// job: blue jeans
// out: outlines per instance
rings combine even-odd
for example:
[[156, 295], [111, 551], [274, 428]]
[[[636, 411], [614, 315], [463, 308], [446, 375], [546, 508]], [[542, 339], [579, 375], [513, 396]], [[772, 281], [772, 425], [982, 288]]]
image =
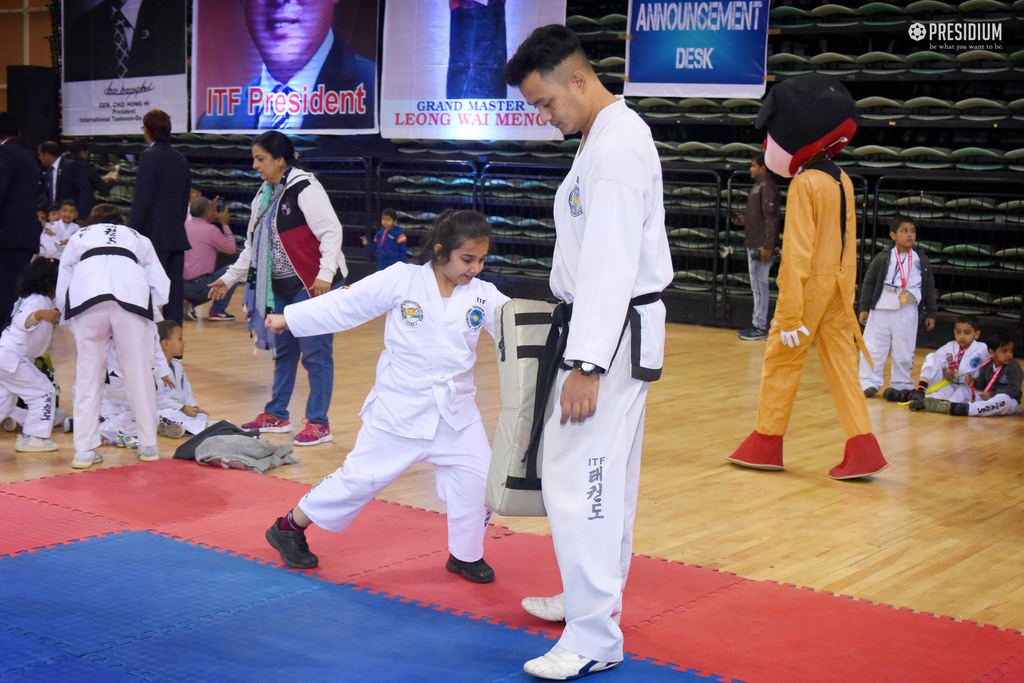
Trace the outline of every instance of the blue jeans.
[[752, 327], [761, 330], [767, 330], [767, 316], [770, 298], [769, 293], [769, 276], [771, 267], [774, 261], [774, 256], [766, 261], [760, 260], [761, 252], [760, 248], [747, 248], [747, 256], [750, 278], [750, 284], [753, 296], [753, 304]]
[[[195, 281], [184, 281], [184, 296], [194, 305], [200, 305], [209, 300], [209, 290], [208, 285], [219, 279], [226, 273], [226, 266]], [[222, 299], [214, 302], [211, 306], [209, 313], [225, 313], [232, 296], [239, 283], [235, 283], [228, 291], [226, 296]]]
[[[311, 423], [329, 425], [327, 416], [333, 389], [333, 333], [306, 337], [295, 337], [288, 330], [277, 336], [272, 397], [265, 407], [265, 412], [283, 419], [289, 419], [288, 407], [292, 394], [300, 359], [307, 372], [310, 390], [306, 405], [305, 416]], [[310, 299], [308, 292], [303, 288], [290, 300], [275, 296], [275, 313], [282, 313], [286, 305]]]

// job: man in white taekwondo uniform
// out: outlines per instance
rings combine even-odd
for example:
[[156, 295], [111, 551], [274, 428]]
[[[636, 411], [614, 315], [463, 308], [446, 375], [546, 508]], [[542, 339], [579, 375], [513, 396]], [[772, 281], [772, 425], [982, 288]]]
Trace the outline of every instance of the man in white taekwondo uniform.
[[661, 166], [648, 126], [600, 83], [574, 34], [563, 26], [553, 25], [536, 29], [506, 66], [505, 76], [538, 111], [540, 118], [567, 134], [584, 134], [572, 167], [555, 196], [556, 241], [550, 283], [553, 294], [572, 305], [564, 360], [554, 386], [558, 408], [544, 426], [543, 492], [564, 591], [559, 597], [524, 599], [524, 608], [539, 617], [567, 622], [563, 634], [552, 651], [525, 664], [524, 671], [540, 678], [563, 680], [612, 668], [623, 659], [623, 639], [618, 623], [632, 548], [646, 398], [650, 381], [660, 378], [664, 352], [665, 308], [659, 297], [674, 275], [664, 222]]

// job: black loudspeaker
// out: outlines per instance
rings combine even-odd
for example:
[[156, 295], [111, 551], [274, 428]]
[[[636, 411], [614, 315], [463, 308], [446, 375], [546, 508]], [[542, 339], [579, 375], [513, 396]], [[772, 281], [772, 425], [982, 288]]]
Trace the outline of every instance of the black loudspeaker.
[[21, 140], [33, 151], [40, 142], [59, 139], [58, 79], [54, 70], [49, 67], [14, 65], [7, 65], [7, 92], [8, 112], [12, 114], [18, 122]]

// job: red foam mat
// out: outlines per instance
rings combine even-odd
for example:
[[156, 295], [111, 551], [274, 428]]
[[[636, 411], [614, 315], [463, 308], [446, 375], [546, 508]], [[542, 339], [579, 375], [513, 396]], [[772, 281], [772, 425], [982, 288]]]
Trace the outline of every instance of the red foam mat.
[[286, 511], [310, 488], [300, 483], [243, 471], [200, 466], [189, 461], [167, 459], [149, 463], [139, 463], [127, 466], [92, 470], [84, 472], [0, 485], [0, 491], [40, 500], [121, 520], [137, 528], [151, 528], [158, 523], [202, 517], [209, 514], [266, 501], [281, 501]]
[[[763, 581], [754, 581], [712, 569], [638, 556], [633, 560], [622, 617], [626, 652], [729, 679], [749, 681], [1024, 681], [1024, 638], [1020, 634]], [[253, 558], [276, 562], [280, 559], [264, 540], [265, 529], [308, 490], [308, 486], [274, 477], [205, 467], [181, 461], [160, 461], [58, 476], [0, 486], [0, 556], [124, 529], [151, 529]], [[314, 572], [326, 580], [353, 583], [426, 604], [548, 634], [558, 634], [561, 626], [531, 618], [518, 605], [524, 595], [552, 595], [561, 589], [550, 538], [492, 527], [484, 551], [498, 578], [493, 584], [474, 585], [444, 570], [447, 554], [446, 525], [444, 515], [374, 500], [344, 534], [311, 529], [308, 541], [322, 561]]]
[[8, 493], [0, 492], [0, 555], [8, 555], [24, 551], [31, 551], [56, 544], [129, 529], [128, 524], [89, 512], [74, 510], [64, 506]]

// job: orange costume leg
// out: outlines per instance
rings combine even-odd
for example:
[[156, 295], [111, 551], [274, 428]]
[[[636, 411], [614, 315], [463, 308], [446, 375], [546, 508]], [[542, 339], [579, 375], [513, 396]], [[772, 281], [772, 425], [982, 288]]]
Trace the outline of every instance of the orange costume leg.
[[858, 350], [853, 343], [852, 317], [845, 308], [837, 290], [837, 295], [832, 301], [818, 330], [818, 347], [822, 365], [823, 373], [847, 439], [841, 464], [831, 470], [829, 476], [834, 479], [849, 479], [869, 476], [878, 473], [888, 465], [873, 434], [865, 398], [859, 386], [858, 371]]
[[812, 324], [804, 324], [811, 332], [810, 338], [801, 336], [801, 345], [791, 349], [782, 343], [778, 326], [773, 324], [769, 332], [763, 364], [757, 423], [755, 429], [731, 456], [726, 459], [734, 464], [755, 469], [770, 470], [783, 470], [783, 436], [787, 429], [796, 395], [803, 366], [816, 331]]

